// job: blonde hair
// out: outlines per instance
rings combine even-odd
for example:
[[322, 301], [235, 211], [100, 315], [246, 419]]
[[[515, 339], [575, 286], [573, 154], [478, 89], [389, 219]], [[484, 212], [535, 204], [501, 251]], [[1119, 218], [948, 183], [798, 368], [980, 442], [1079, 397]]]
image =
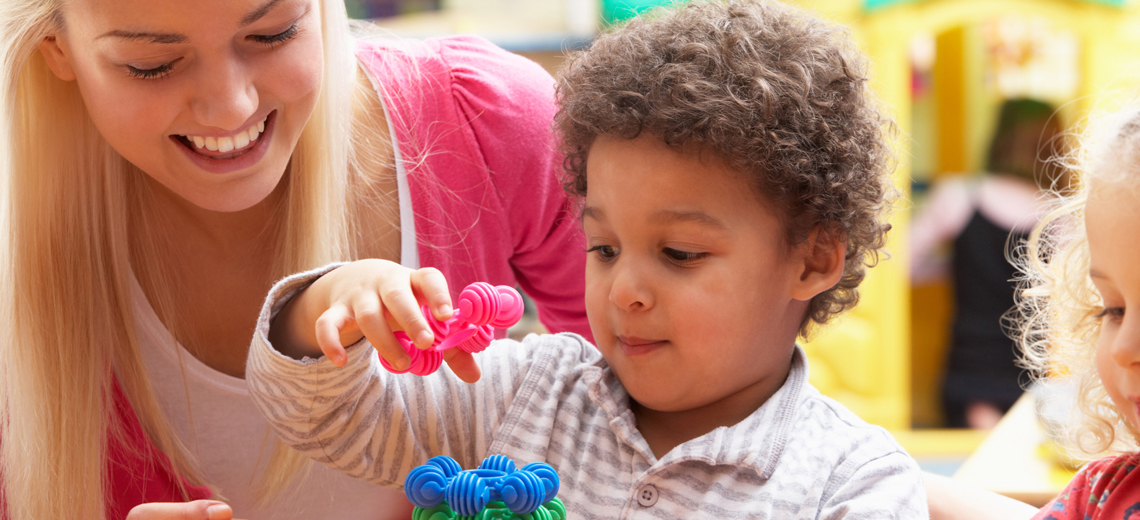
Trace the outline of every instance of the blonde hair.
[[1093, 458], [1107, 454], [1137, 451], [1138, 431], [1123, 418], [1110, 399], [1096, 371], [1095, 356], [1101, 323], [1097, 316], [1102, 309], [1102, 302], [1089, 276], [1090, 257], [1085, 225], [1085, 208], [1088, 201], [1090, 181], [1115, 182], [1136, 171], [1117, 172], [1121, 164], [1135, 164], [1140, 155], [1140, 104], [1126, 109], [1091, 117], [1081, 138], [1081, 146], [1070, 156], [1062, 159], [1065, 167], [1080, 176], [1065, 193], [1058, 193], [1054, 208], [1034, 229], [1019, 261], [1023, 275], [1018, 304], [1018, 339], [1022, 349], [1022, 364], [1039, 378], [1070, 378], [1076, 390], [1076, 408], [1065, 432], [1067, 447], [1077, 458]]
[[[111, 149], [90, 120], [75, 82], [63, 82], [52, 74], [37, 49], [39, 42], [61, 28], [61, 0], [8, 0], [0, 3], [0, 247], [0, 367], [0, 468], [8, 518], [104, 518], [106, 503], [106, 448], [108, 440], [124, 435], [111, 403], [116, 378], [150, 440], [169, 457], [175, 471], [194, 484], [205, 484], [191, 455], [179, 440], [157, 402], [143, 366], [134, 329], [130, 283], [132, 269], [159, 290], [156, 312], [174, 297], [162, 282], [161, 266], [155, 265], [154, 247], [133, 239], [141, 206], [143, 173]], [[319, 100], [301, 136], [282, 182], [287, 184], [280, 209], [280, 248], [272, 274], [279, 276], [355, 256], [352, 201], [345, 200], [358, 163], [376, 150], [353, 150], [354, 136], [375, 132], [384, 122], [382, 117], [362, 117], [352, 110], [356, 67], [344, 4], [337, 0], [322, 0], [321, 19], [324, 43], [324, 69]], [[263, 502], [280, 492], [308, 461], [279, 442], [259, 485]]]

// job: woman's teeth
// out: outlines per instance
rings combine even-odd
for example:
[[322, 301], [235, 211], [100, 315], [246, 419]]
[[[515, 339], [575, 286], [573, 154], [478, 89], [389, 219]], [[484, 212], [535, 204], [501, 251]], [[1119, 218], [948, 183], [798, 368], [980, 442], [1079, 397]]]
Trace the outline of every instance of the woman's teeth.
[[264, 132], [267, 118], [250, 127], [231, 136], [216, 138], [215, 137], [185, 136], [187, 140], [191, 141], [198, 149], [205, 148], [211, 151], [215, 151], [225, 153], [246, 148]]

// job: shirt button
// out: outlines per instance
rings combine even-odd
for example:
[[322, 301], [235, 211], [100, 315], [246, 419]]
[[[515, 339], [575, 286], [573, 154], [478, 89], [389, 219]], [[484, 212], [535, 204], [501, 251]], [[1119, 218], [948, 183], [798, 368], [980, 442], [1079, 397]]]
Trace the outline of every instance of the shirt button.
[[658, 497], [658, 491], [654, 485], [650, 484], [645, 484], [637, 491], [637, 499], [639, 504], [644, 507], [650, 507], [656, 504]]

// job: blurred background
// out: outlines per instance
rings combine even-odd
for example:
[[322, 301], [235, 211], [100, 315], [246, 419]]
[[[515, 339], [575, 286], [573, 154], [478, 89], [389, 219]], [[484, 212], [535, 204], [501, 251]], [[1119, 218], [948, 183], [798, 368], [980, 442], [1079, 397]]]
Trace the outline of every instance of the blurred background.
[[[889, 257], [873, 270], [864, 284], [862, 302], [853, 312], [807, 341], [812, 384], [871, 422], [888, 428], [928, 470], [949, 474], [1031, 502], [1054, 495], [1068, 479], [1075, 463], [1057, 451], [1039, 417], [1046, 417], [1046, 388], [1022, 397], [1028, 380], [1014, 365], [1013, 343], [1002, 332], [1001, 314], [1013, 306], [1012, 269], [1004, 255], [1035, 222], [1041, 187], [1064, 187], [1068, 173], [1043, 161], [1050, 154], [1067, 152], [1086, 115], [1108, 98], [1131, 96], [1140, 79], [1140, 2], [1133, 0], [806, 0], [791, 1], [847, 28], [871, 59], [872, 87], [898, 123], [900, 160], [894, 177], [906, 198], [895, 217]], [[350, 16], [373, 20], [395, 37], [422, 38], [472, 32], [539, 63], [555, 76], [565, 52], [584, 47], [601, 30], [669, 0], [346, 0]]]

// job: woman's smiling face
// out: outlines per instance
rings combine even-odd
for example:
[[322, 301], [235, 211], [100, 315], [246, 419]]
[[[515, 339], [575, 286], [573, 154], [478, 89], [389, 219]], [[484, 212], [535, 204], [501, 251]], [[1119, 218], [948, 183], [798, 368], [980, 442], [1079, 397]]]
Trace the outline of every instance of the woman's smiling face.
[[72, 0], [63, 6], [59, 34], [42, 42], [41, 50], [57, 77], [77, 82], [91, 118], [103, 136], [116, 151], [167, 189], [202, 209], [227, 212], [244, 210], [265, 199], [280, 182], [300, 135], [315, 106], [322, 81], [323, 48], [318, 0], [203, 0], [195, 3], [166, 0]]

